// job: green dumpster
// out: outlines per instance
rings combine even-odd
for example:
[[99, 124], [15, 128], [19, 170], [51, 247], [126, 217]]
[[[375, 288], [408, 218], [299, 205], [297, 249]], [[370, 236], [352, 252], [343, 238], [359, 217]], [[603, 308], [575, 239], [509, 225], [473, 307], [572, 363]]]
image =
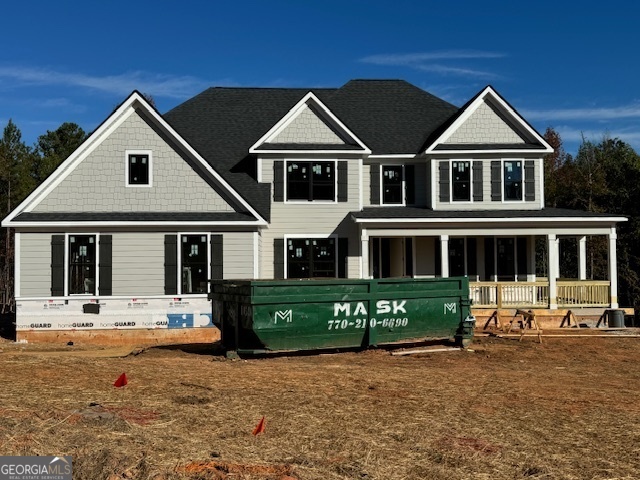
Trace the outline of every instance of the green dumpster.
[[223, 346], [228, 351], [253, 354], [271, 351], [295, 351], [321, 349], [358, 348], [401, 342], [441, 339], [455, 340], [459, 345], [465, 346], [472, 340], [475, 321], [470, 312], [469, 285], [466, 276], [434, 279], [395, 278], [356, 280], [339, 279], [323, 280], [313, 279], [272, 281], [254, 280], [212, 280], [210, 295], [214, 323], [220, 328]]

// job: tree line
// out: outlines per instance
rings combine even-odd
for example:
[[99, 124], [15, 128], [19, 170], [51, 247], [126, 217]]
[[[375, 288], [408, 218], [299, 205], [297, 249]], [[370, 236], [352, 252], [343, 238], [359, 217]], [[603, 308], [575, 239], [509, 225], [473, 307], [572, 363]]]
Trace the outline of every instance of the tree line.
[[[33, 146], [29, 146], [23, 141], [21, 132], [13, 121], [9, 120], [3, 131], [0, 141], [0, 217], [4, 218], [56, 169], [58, 165], [80, 146], [87, 136], [84, 130], [76, 124], [66, 122], [53, 131], [48, 131], [39, 137]], [[14, 253], [15, 249], [13, 232], [3, 227], [0, 231], [0, 314], [13, 310], [15, 303], [13, 296], [14, 286]]]
[[[617, 138], [604, 137], [597, 143], [583, 138], [575, 157], [566, 153], [560, 135], [552, 128], [548, 128], [543, 136], [555, 151], [544, 158], [545, 207], [574, 209], [629, 217], [617, 227], [617, 249], [620, 305], [640, 307], [640, 257], [637, 245], [640, 232], [640, 158], [630, 145]], [[0, 139], [0, 218], [6, 217], [22, 200], [51, 174], [59, 164], [81, 145], [88, 135], [76, 123], [64, 123], [56, 130], [47, 132], [39, 137], [33, 146], [26, 146], [19, 129], [13, 121], [9, 120]], [[2, 228], [0, 232], [0, 308], [4, 312], [13, 308], [14, 245], [12, 232]], [[603, 235], [587, 238], [587, 278], [592, 279], [608, 279], [608, 241]], [[569, 239], [561, 243], [561, 276], [577, 278], [577, 245]], [[539, 242], [540, 275], [544, 276], [545, 242]]]

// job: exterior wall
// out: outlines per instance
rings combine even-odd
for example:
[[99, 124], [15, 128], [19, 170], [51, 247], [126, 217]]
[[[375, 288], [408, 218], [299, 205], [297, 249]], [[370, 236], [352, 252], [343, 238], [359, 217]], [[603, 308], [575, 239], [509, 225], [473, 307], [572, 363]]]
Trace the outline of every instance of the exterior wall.
[[363, 191], [362, 195], [363, 201], [363, 207], [367, 207], [371, 206], [371, 165], [369, 164], [363, 163], [362, 176], [363, 174], [362, 183]]
[[114, 296], [125, 296], [164, 295], [165, 276], [164, 271], [164, 234], [156, 232], [133, 232], [129, 233], [113, 233], [112, 244], [112, 292]]
[[327, 144], [344, 144], [345, 142], [321, 119], [307, 106], [299, 113], [299, 115], [295, 118], [269, 143], [304, 143]]
[[423, 162], [415, 165], [415, 206], [428, 206], [429, 193], [428, 170], [428, 165]]
[[513, 143], [517, 144], [526, 143], [521, 136], [516, 133], [511, 126], [506, 123], [486, 101], [480, 104], [476, 111], [444, 142], [445, 144], [490, 143]]
[[[136, 211], [153, 212], [174, 211], [194, 212], [233, 211], [232, 207], [170, 146], [152, 129], [138, 113], [134, 112], [60, 183], [55, 189], [34, 208], [33, 212], [119, 212]], [[126, 160], [125, 150], [150, 150], [152, 187], [125, 187]]]
[[436, 272], [435, 263], [435, 248], [439, 248], [439, 244], [434, 237], [419, 236], [414, 238], [415, 273], [415, 276], [420, 277], [434, 277]]
[[[260, 274], [261, 278], [269, 279], [274, 277], [274, 239], [292, 235], [307, 235], [311, 237], [315, 235], [328, 236], [334, 234], [340, 237], [349, 237], [347, 274], [348, 278], [359, 278], [360, 272], [359, 254], [360, 246], [357, 229], [349, 217], [350, 212], [359, 210], [360, 187], [359, 174], [359, 160], [348, 160], [348, 201], [332, 203], [312, 202], [295, 203], [279, 202], [271, 202], [271, 221], [268, 229], [263, 230], [262, 239]], [[273, 183], [273, 167], [274, 159], [265, 159], [261, 160], [263, 165], [262, 176], [263, 182]]]
[[223, 274], [225, 279], [250, 279], [254, 278], [254, 232], [225, 232], [223, 235], [223, 249], [224, 255]]
[[[483, 178], [482, 182], [483, 190], [483, 201], [479, 202], [440, 202], [439, 162], [446, 159], [435, 159], [431, 161], [436, 162], [436, 177], [430, 182], [435, 190], [435, 203], [434, 210], [535, 210], [543, 208], [542, 199], [542, 181], [541, 177], [542, 167], [542, 159], [538, 158], [534, 159], [534, 179], [535, 183], [536, 197], [534, 201], [508, 202], [491, 200], [491, 160], [499, 160], [500, 158], [485, 159], [466, 157], [459, 157], [460, 160], [483, 160]], [[519, 158], [511, 156], [504, 159], [527, 160], [533, 160], [530, 158]]]
[[51, 295], [51, 235], [42, 233], [20, 233], [20, 257], [19, 261], [20, 277], [20, 296], [29, 297], [47, 297]]

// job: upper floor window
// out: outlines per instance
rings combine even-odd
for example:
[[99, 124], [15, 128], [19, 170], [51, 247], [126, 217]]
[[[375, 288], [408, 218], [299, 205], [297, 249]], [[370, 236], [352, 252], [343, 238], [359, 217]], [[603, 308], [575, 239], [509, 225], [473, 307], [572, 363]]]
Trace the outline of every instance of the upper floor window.
[[126, 151], [126, 186], [137, 186], [146, 187], [151, 186], [152, 175], [151, 166], [152, 157], [150, 151]]
[[452, 201], [471, 201], [471, 161], [452, 161], [451, 166]]
[[402, 165], [396, 165], [392, 166], [386, 165], [382, 165], [382, 204], [389, 204], [404, 205], [404, 169]]
[[505, 160], [503, 163], [503, 169], [504, 201], [521, 201], [523, 198], [523, 189], [522, 185], [523, 175], [523, 162], [518, 160]]
[[310, 201], [320, 200], [329, 201], [335, 201], [336, 197], [336, 161], [286, 161], [286, 178], [287, 200]]
[[80, 294], [85, 294], [96, 295], [96, 235], [70, 235], [68, 239], [68, 291], [69, 295]]

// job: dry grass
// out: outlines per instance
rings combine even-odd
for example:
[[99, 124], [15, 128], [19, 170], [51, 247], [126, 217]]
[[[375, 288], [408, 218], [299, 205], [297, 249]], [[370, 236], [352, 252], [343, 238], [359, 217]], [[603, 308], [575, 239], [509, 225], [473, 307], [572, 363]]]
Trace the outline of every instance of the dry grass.
[[[381, 350], [352, 353], [229, 361], [207, 350], [152, 349], [124, 358], [105, 358], [88, 350], [86, 355], [44, 354], [47, 348], [6, 344], [0, 358], [0, 452], [5, 455], [73, 455], [75, 479], [99, 480], [266, 479], [640, 479], [640, 373], [638, 366], [639, 339], [581, 338], [551, 338], [541, 345], [528, 338], [523, 341], [489, 338], [475, 341], [472, 352], [437, 353], [398, 357]], [[250, 434], [262, 416], [266, 418], [266, 432], [256, 437]], [[121, 390], [111, 384], [125, 371], [130, 383]]]

